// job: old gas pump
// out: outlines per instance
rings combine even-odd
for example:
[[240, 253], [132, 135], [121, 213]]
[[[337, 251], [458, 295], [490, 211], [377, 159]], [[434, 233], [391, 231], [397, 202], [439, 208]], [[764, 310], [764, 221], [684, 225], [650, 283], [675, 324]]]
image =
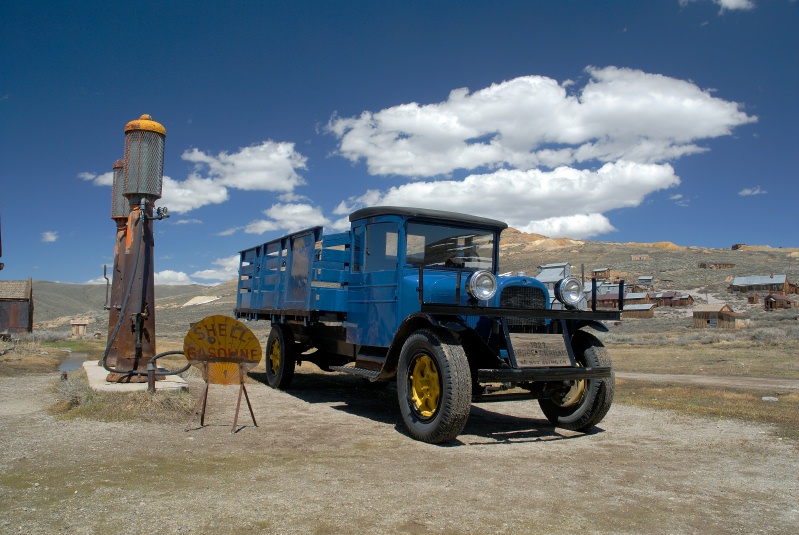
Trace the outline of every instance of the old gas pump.
[[120, 281], [118, 301], [112, 297], [109, 320], [116, 314], [116, 320], [110, 328], [108, 344], [102, 363], [109, 372], [107, 382], [147, 382], [147, 365], [156, 352], [153, 246], [153, 220], [168, 217], [167, 208], [154, 208], [155, 201], [161, 197], [165, 138], [165, 128], [146, 114], [126, 124], [125, 131], [125, 150], [121, 168], [122, 182], [122, 196], [127, 204], [127, 214], [117, 212], [115, 195], [114, 218], [119, 221], [117, 235], [118, 240], [114, 274]]

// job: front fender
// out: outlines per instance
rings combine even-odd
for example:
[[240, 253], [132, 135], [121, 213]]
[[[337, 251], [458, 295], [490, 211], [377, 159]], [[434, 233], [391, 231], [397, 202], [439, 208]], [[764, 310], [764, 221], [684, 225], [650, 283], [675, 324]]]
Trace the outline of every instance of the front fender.
[[454, 333], [457, 338], [471, 328], [458, 316], [430, 314], [418, 312], [408, 316], [397, 329], [390, 346], [378, 380], [389, 380], [395, 377], [399, 356], [406, 339], [415, 331], [426, 328], [440, 328]]
[[603, 323], [599, 321], [593, 320], [585, 320], [576, 322], [575, 328], [572, 330], [572, 334], [583, 327], [588, 327], [593, 329], [599, 332], [609, 332], [608, 327]]

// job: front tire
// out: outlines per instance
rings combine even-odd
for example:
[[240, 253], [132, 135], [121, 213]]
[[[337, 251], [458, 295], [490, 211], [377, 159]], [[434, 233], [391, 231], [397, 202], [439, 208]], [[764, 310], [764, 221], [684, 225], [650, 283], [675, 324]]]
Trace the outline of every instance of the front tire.
[[397, 377], [398, 399], [403, 420], [409, 432], [415, 439], [430, 443], [440, 443], [452, 440], [463, 430], [469, 415], [471, 404], [471, 376], [468, 361], [464, 351], [452, 335], [444, 331], [420, 330], [410, 336], [403, 345], [399, 359]]
[[[599, 423], [609, 411], [615, 393], [615, 375], [612, 371], [609, 378], [572, 381], [569, 388], [552, 398], [539, 399], [540, 408], [549, 421], [557, 427], [577, 431], [583, 431]], [[611, 366], [611, 361], [607, 351], [601, 341], [594, 336], [584, 331], [578, 331], [573, 338], [573, 348], [578, 364], [583, 367], [598, 367]]]
[[266, 343], [266, 377], [268, 385], [273, 388], [284, 390], [289, 387], [293, 379], [297, 354], [292, 331], [284, 325], [273, 325]]

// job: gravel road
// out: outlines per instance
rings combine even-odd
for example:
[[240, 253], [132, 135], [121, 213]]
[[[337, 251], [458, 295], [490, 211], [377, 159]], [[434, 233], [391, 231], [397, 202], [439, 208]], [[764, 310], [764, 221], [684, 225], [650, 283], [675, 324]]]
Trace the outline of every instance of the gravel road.
[[615, 372], [616, 379], [626, 379], [651, 382], [656, 382], [676, 384], [685, 384], [725, 388], [763, 390], [767, 390], [783, 392], [792, 392], [799, 391], [799, 380], [793, 379], [763, 378], [739, 376], [728, 376], [724, 377], [716, 376], [683, 374]]
[[616, 404], [594, 434], [581, 434], [551, 428], [533, 402], [513, 401], [475, 404], [465, 431], [453, 445], [439, 446], [416, 442], [405, 434], [397, 409], [395, 388], [374, 391], [350, 377], [307, 372], [305, 365], [298, 370], [293, 391], [279, 392], [253, 381], [247, 384], [259, 428], [252, 425], [244, 403], [238, 432], [230, 434], [238, 388], [211, 385], [205, 427], [184, 431], [185, 424], [109, 423], [88, 420], [60, 421], [45, 412], [54, 399], [50, 386], [58, 380], [58, 374], [0, 377], [0, 533], [282, 533], [291, 534], [364, 533], [749, 533], [795, 533], [799, 520], [799, 456], [795, 447], [771, 435], [769, 427], [683, 416]]

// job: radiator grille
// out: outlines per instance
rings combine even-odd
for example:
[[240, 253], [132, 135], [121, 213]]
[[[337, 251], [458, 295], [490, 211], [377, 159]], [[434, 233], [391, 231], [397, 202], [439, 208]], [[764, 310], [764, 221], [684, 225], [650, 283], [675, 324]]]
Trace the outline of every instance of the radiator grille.
[[[514, 286], [503, 289], [500, 298], [500, 306], [504, 308], [541, 309], [546, 308], [546, 297], [544, 292], [539, 288], [527, 286]], [[520, 318], [508, 317], [506, 319], [510, 332], [531, 332], [533, 328], [544, 324], [545, 320], [542, 318]]]

